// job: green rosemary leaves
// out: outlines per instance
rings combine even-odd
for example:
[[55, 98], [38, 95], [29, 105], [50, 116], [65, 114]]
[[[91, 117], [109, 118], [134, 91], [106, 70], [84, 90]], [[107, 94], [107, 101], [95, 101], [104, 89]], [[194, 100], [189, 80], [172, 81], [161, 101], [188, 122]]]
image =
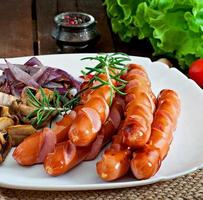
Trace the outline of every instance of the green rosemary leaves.
[[[127, 82], [126, 81], [120, 78], [124, 73], [125, 73], [126, 69], [124, 66], [126, 61], [130, 61], [130, 59], [127, 54], [121, 53], [115, 53], [111, 54], [98, 54], [97, 56], [93, 57], [86, 57], [80, 60], [95, 60], [99, 62], [96, 66], [92, 68], [90, 67], [85, 67], [86, 71], [81, 71], [84, 76], [91, 74], [93, 75], [89, 82], [90, 83], [94, 83], [92, 82], [97, 81], [101, 84], [92, 87], [92, 89], [95, 89], [100, 87], [106, 85], [110, 86], [111, 90], [111, 102], [112, 104], [113, 96], [113, 92], [115, 92], [121, 95], [125, 95], [125, 93], [121, 90], [126, 86]], [[100, 78], [101, 73], [102, 74], [106, 74], [108, 80], [104, 80]], [[117, 82], [117, 85], [113, 84], [113, 80]]]

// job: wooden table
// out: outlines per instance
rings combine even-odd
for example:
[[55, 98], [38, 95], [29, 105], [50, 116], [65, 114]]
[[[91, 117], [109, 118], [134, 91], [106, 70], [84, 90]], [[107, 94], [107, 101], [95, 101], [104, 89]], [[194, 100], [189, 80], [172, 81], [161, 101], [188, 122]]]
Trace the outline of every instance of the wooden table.
[[145, 41], [139, 41], [135, 39], [128, 43], [121, 42], [118, 36], [112, 33], [109, 20], [106, 15], [106, 11], [102, 0], [21, 0], [17, 2], [16, 0], [7, 0], [2, 2], [4, 6], [0, 6], [0, 57], [12, 57], [43, 54], [56, 54], [58, 48], [55, 41], [51, 36], [51, 32], [54, 24], [53, 21], [54, 16], [61, 12], [70, 11], [80, 11], [88, 13], [94, 16], [98, 22], [97, 27], [101, 37], [95, 46], [81, 50], [84, 52], [113, 52], [117, 51], [121, 52], [125, 52], [132, 55], [145, 56], [151, 57], [152, 53], [152, 47]]

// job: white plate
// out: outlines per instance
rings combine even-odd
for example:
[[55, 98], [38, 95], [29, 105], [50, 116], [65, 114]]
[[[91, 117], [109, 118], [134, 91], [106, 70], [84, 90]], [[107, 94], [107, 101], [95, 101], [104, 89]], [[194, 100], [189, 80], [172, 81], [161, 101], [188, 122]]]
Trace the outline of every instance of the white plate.
[[[132, 62], [138, 63], [143, 65], [147, 71], [151, 80], [153, 90], [156, 94], [164, 88], [168, 88], [176, 90], [180, 96], [182, 105], [181, 110], [181, 114], [179, 119], [177, 128], [174, 134], [174, 138], [168, 156], [163, 162], [161, 168], [155, 176], [147, 180], [138, 181], [129, 176], [113, 182], [107, 183], [99, 179], [96, 173], [95, 166], [96, 161], [84, 162], [66, 174], [58, 177], [49, 177], [43, 170], [43, 165], [37, 165], [30, 167], [21, 167], [15, 162], [10, 153], [6, 160], [0, 167], [0, 186], [3, 187], [23, 189], [44, 190], [87, 190], [106, 189], [130, 187], [151, 184], [160, 181], [168, 180], [194, 171], [199, 168], [203, 167], [203, 92], [194, 82], [188, 79], [176, 69], [170, 69], [164, 64], [157, 62], [151, 62], [149, 58], [136, 57], [132, 56]], [[80, 58], [91, 55], [89, 54], [67, 54], [65, 55], [59, 55], [39, 56], [39, 58], [43, 64], [61, 68], [66, 70], [74, 76], [78, 76], [83, 66], [87, 66], [89, 62], [87, 61], [80, 61]], [[8, 59], [14, 63], [23, 63], [29, 58], [27, 57]], [[0, 63], [4, 62], [0, 59]]]

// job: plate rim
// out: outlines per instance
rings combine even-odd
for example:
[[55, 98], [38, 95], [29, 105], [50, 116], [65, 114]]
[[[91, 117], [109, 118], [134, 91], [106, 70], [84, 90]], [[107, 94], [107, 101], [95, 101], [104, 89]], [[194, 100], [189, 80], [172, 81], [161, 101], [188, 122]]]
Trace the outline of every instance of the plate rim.
[[24, 190], [43, 191], [81, 191], [100, 190], [105, 190], [118, 189], [125, 188], [138, 187], [146, 185], [151, 185], [159, 182], [163, 182], [172, 180], [189, 174], [196, 171], [197, 170], [203, 168], [203, 163], [202, 165], [192, 168], [189, 170], [182, 172], [169, 176], [162, 176], [160, 177], [143, 180], [138, 180], [127, 182], [108, 182], [96, 184], [76, 185], [68, 185], [60, 186], [62, 185], [54, 186], [52, 185], [47, 187], [43, 186], [37, 186], [23, 185], [19, 185], [3, 183], [0, 182], [0, 187], [4, 188], [13, 189]]

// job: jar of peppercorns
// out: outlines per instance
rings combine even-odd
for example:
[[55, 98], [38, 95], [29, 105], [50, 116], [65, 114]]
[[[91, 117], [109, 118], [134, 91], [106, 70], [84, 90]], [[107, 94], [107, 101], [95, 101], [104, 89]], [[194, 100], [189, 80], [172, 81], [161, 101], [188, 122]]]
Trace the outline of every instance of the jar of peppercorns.
[[99, 38], [99, 34], [96, 29], [96, 22], [93, 16], [90, 15], [85, 13], [79, 12], [66, 12], [58, 15], [54, 18], [55, 26], [52, 32], [52, 35], [55, 40], [56, 38], [56, 41], [61, 50], [64, 51], [65, 48], [80, 48], [78, 49], [84, 48], [94, 43]]

